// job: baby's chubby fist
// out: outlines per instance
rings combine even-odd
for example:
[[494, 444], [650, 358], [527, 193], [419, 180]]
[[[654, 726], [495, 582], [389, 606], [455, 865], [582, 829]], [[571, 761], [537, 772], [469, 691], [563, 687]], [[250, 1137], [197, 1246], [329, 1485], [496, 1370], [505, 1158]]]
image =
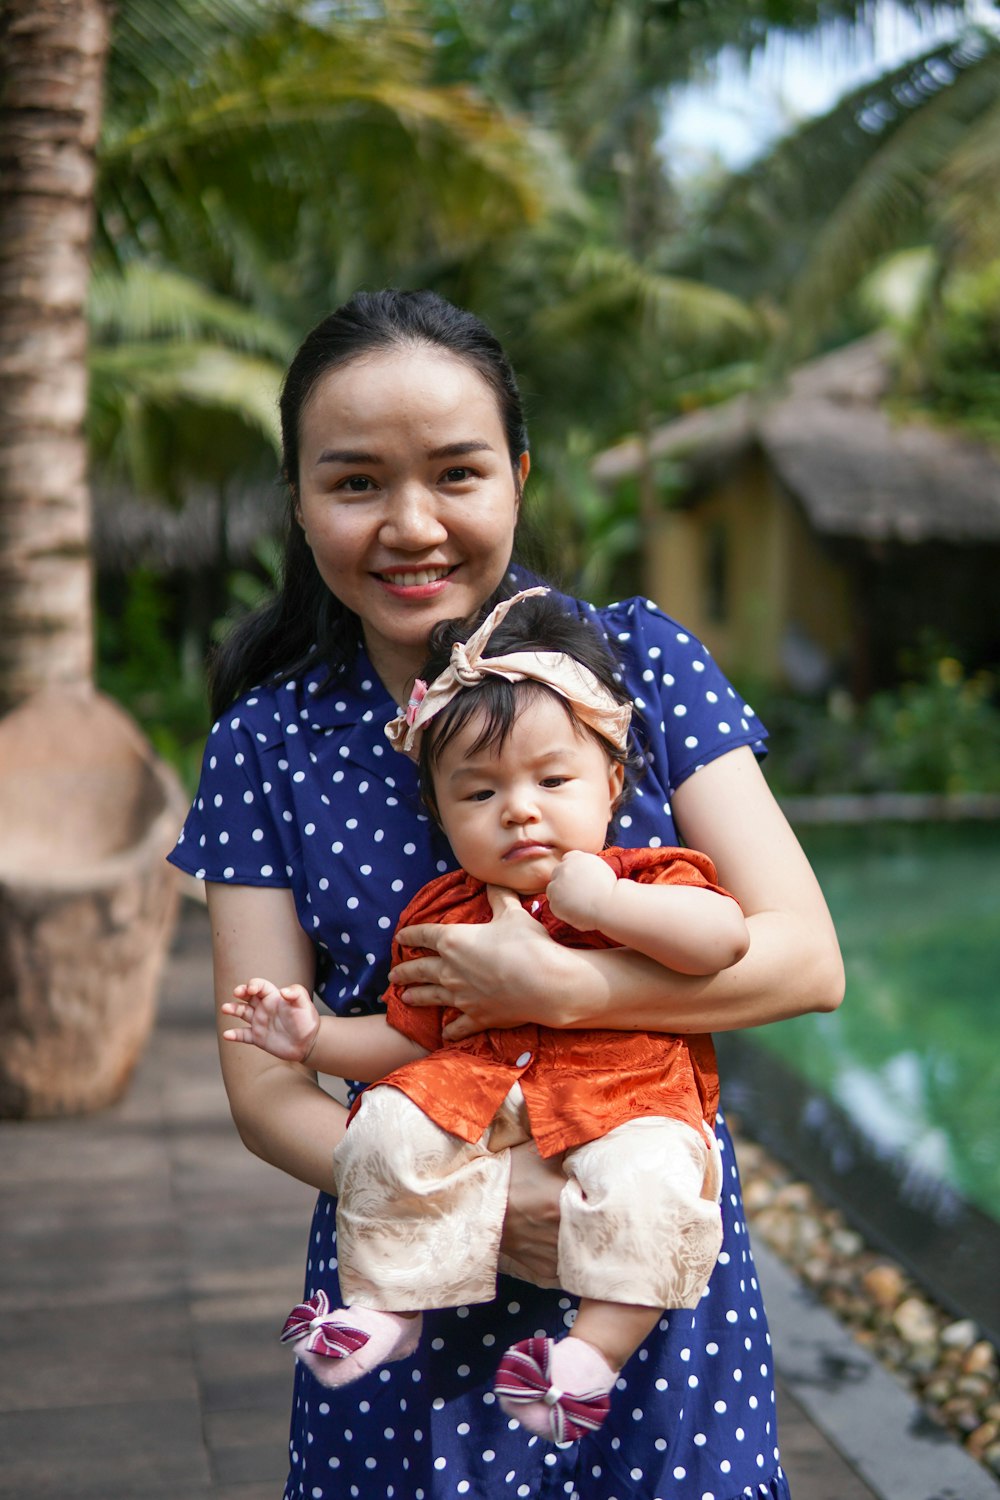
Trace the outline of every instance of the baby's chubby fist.
[[607, 909], [617, 885], [617, 877], [609, 865], [595, 854], [578, 851], [568, 851], [561, 860], [547, 886], [546, 893], [551, 910], [556, 917], [581, 931], [602, 930], [602, 918], [607, 916]]

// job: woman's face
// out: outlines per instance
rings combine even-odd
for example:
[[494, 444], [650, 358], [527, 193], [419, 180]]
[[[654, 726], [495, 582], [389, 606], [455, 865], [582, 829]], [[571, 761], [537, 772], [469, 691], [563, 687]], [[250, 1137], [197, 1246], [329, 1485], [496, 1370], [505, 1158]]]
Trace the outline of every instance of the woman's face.
[[300, 419], [297, 515], [323, 580], [340, 601], [359, 616], [371, 661], [389, 690], [402, 702], [424, 658], [431, 628], [441, 620], [473, 614], [498, 585], [510, 559], [521, 484], [528, 473], [528, 454], [522, 455], [519, 475], [513, 470], [496, 396], [474, 367], [443, 350], [423, 346], [363, 356], [326, 374], [315, 386]]

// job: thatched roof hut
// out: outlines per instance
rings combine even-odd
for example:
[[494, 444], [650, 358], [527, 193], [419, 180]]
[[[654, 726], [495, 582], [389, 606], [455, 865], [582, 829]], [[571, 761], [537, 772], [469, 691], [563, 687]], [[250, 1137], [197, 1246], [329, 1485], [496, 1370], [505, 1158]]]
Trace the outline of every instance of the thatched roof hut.
[[683, 471], [682, 491], [648, 540], [651, 563], [647, 586], [734, 664], [776, 679], [789, 678], [789, 643], [806, 644], [825, 664], [822, 676], [845, 675], [861, 689], [894, 679], [901, 651], [932, 632], [974, 664], [1000, 659], [1000, 614], [994, 604], [1000, 553], [1000, 452], [969, 435], [921, 420], [896, 418], [888, 401], [891, 347], [881, 334], [856, 342], [798, 368], [781, 390], [768, 397], [743, 396], [678, 418], [653, 431], [645, 452], [634, 438], [600, 454], [593, 473], [608, 488], [639, 473], [643, 463], [668, 458]]
[[284, 522], [285, 500], [277, 486], [246, 489], [224, 497], [211, 490], [195, 490], [180, 508], [115, 489], [95, 487], [93, 537], [94, 556], [99, 574], [123, 574], [139, 567], [158, 574], [195, 573], [225, 567], [243, 567], [252, 560], [254, 546], [260, 539], [278, 535]]
[[[813, 528], [824, 534], [909, 543], [938, 539], [957, 543], [1000, 539], [1000, 452], [964, 434], [925, 422], [897, 420], [881, 402], [888, 390], [888, 339], [878, 335], [852, 344], [805, 365], [792, 374], [785, 389], [770, 399], [744, 396], [681, 417], [656, 429], [649, 444], [650, 458], [670, 458], [683, 464], [688, 476], [687, 499], [707, 485], [751, 447], [759, 447], [784, 485], [800, 502]], [[605, 451], [594, 464], [595, 477], [610, 485], [637, 471], [641, 457], [639, 441], [632, 439]]]

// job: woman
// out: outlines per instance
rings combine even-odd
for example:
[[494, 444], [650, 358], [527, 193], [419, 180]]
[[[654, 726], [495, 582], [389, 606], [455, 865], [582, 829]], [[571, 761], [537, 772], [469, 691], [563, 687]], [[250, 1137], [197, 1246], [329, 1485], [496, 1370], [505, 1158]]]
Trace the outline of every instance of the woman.
[[[390, 937], [398, 914], [420, 886], [455, 862], [418, 801], [415, 770], [386, 746], [383, 727], [406, 702], [433, 626], [512, 593], [525, 579], [509, 565], [529, 459], [517, 388], [500, 346], [477, 320], [428, 293], [360, 294], [311, 332], [291, 364], [282, 395], [285, 475], [291, 495], [285, 581], [276, 600], [231, 636], [214, 672], [217, 722], [208, 745], [200, 790], [173, 859], [207, 883], [219, 1008], [249, 973], [316, 988], [338, 1013], [371, 1011], [386, 986]], [[450, 1495], [725, 1500], [747, 1493], [788, 1500], [776, 1442], [769, 1337], [750, 1258], [731, 1143], [719, 1119], [727, 1171], [721, 1260], [698, 1309], [666, 1315], [632, 1362], [605, 1427], [571, 1450], [557, 1451], [507, 1424], [491, 1391], [498, 1341], [555, 1333], [572, 1321], [572, 1298], [502, 1278], [497, 1304], [431, 1313], [419, 1354], [332, 1394], [297, 1372], [287, 1500], [300, 1495], [442, 1500]], [[755, 1025], [839, 1004], [844, 979], [823, 896], [755, 764], [762, 729], [696, 641], [644, 600], [592, 613], [620, 657], [642, 727], [648, 763], [640, 791], [620, 824], [619, 842], [636, 845], [681, 842], [706, 850], [745, 911], [752, 939], [747, 957], [718, 976], [679, 976], [628, 950], [570, 950], [552, 942], [513, 897], [496, 892], [489, 926], [409, 929], [402, 940], [432, 952], [393, 970], [412, 1004], [450, 1005], [463, 1012], [451, 1036], [523, 1023], [699, 1032]], [[307, 1262], [305, 1296], [324, 1290], [338, 1306], [330, 1160], [346, 1117], [306, 1070], [251, 1048], [222, 1047], [225, 1082], [241, 1138], [260, 1157], [320, 1189]], [[519, 1147], [503, 1243], [509, 1268], [552, 1287], [560, 1172]]]

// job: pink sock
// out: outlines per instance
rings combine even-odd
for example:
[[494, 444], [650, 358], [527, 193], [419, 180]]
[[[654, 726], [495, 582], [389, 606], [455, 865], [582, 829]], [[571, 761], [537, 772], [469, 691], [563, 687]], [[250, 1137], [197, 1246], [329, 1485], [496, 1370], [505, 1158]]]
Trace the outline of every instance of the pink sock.
[[[317, 1299], [294, 1310], [286, 1325], [283, 1341], [292, 1343], [295, 1355], [324, 1386], [333, 1387], [346, 1385], [384, 1364], [406, 1358], [417, 1349], [422, 1329], [422, 1314], [406, 1315], [358, 1306], [331, 1310], [323, 1293]], [[315, 1314], [307, 1321], [298, 1314], [307, 1312]]]
[[595, 1346], [571, 1336], [559, 1341], [534, 1337], [512, 1347], [501, 1361], [495, 1386], [502, 1409], [528, 1431], [558, 1443], [570, 1442], [601, 1426], [610, 1407], [609, 1395], [618, 1376]]

